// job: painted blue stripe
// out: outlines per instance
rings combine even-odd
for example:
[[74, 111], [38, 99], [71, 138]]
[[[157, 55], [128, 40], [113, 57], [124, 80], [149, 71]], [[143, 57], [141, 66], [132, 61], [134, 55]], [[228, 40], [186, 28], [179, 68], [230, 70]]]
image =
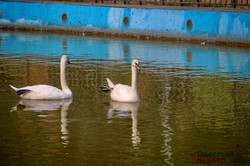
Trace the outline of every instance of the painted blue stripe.
[[[26, 27], [53, 28], [58, 29], [58, 28], [96, 32], [106, 32], [111, 33], [113, 32], [120, 33], [146, 35], [157, 35], [163, 37], [188, 38], [207, 40], [213, 40], [241, 42], [250, 43], [250, 13], [217, 12], [211, 11], [172, 10], [154, 9], [119, 8], [111, 7], [82, 6], [72, 5], [50, 4], [12, 2], [0, 2], [0, 9], [2, 12], [2, 16], [0, 20], [0, 25], [22, 26]], [[62, 20], [63, 13], [67, 13], [68, 17], [68, 20], [65, 24]], [[191, 30], [187, 29], [187, 20], [191, 20], [193, 25]], [[129, 25], [125, 26], [123, 23], [124, 17], [129, 17]]]

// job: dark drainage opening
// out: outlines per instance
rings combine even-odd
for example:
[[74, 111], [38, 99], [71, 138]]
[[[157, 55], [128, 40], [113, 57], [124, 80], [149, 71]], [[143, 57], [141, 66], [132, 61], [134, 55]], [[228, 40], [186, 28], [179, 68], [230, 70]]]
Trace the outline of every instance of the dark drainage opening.
[[127, 26], [129, 25], [130, 21], [127, 15], [125, 18], [124, 16], [123, 22], [124, 26], [128, 27]]
[[62, 16], [62, 22], [65, 23], [68, 21], [68, 17], [67, 13], [63, 13]]
[[187, 30], [192, 30], [193, 26], [193, 23], [191, 19], [189, 19], [186, 24]]

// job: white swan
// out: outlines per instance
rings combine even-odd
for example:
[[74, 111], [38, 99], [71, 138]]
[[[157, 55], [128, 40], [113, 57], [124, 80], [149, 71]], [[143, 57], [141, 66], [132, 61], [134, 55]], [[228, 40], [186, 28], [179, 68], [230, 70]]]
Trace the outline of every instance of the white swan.
[[131, 64], [132, 76], [132, 81], [131, 86], [120, 84], [118, 84], [114, 85], [112, 81], [108, 78], [106, 78], [108, 83], [108, 86], [110, 87], [102, 86], [101, 87], [102, 91], [103, 91], [107, 92], [111, 90], [111, 91], [110, 95], [112, 100], [122, 102], [135, 102], [139, 101], [139, 97], [137, 87], [137, 70], [140, 70], [139, 63], [137, 59], [134, 59]]
[[14, 89], [19, 96], [24, 99], [38, 99], [42, 100], [47, 99], [45, 100], [56, 99], [61, 99], [70, 98], [72, 97], [72, 93], [67, 84], [66, 79], [65, 72], [66, 64], [69, 63], [69, 59], [67, 55], [63, 55], [61, 58], [60, 69], [60, 78], [62, 90], [52, 86], [46, 85], [40, 85], [28, 86], [21, 88], [17, 88], [11, 85], [10, 85], [12, 89]]

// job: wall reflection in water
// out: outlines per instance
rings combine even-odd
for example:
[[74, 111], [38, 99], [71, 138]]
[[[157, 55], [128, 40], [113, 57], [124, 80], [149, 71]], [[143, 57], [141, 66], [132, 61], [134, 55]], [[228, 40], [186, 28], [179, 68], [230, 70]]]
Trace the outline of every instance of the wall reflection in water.
[[186, 74], [190, 74], [201, 75], [205, 74], [214, 75], [222, 75], [228, 77], [245, 77], [250, 78], [249, 65], [250, 62], [249, 49], [242, 49], [231, 47], [222, 47], [201, 45], [187, 45], [178, 43], [155, 41], [142, 41], [138, 42], [131, 40], [114, 40], [106, 38], [102, 39], [88, 37], [54, 36], [26, 33], [0, 33], [1, 49], [1, 54], [3, 54], [7, 57], [11, 54], [10, 58], [26, 57], [30, 55], [43, 57], [58, 58], [58, 55], [67, 54], [72, 58], [80, 62], [89, 63], [89, 62], [102, 63], [106, 61], [115, 60], [122, 61], [122, 63], [130, 63], [133, 58], [139, 59], [150, 67], [159, 67], [165, 69], [181, 69], [181, 73]]

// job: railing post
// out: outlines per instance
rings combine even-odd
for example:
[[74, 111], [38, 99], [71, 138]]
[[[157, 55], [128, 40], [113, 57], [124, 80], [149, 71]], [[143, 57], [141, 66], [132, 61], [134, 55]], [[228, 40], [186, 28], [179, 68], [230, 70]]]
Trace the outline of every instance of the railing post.
[[183, 6], [183, 0], [180, 0], [180, 6]]
[[233, 8], [236, 8], [237, 2], [237, 0], [231, 0], [231, 1]]
[[165, 5], [165, 0], [161, 0], [162, 5]]
[[196, 0], [197, 4], [196, 3], [196, 7], [200, 7], [200, 0]]

